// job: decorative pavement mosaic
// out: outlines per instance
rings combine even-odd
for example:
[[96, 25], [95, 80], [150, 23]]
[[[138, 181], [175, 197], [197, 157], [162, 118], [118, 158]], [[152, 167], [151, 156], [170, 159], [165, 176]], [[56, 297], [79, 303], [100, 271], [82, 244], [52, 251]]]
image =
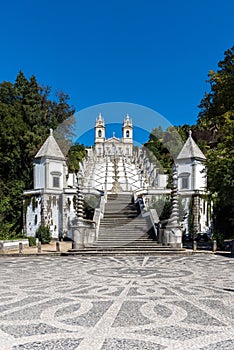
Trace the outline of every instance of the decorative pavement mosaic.
[[154, 350], [172, 349], [179, 350], [200, 349], [204, 350], [227, 349], [234, 350], [234, 259], [207, 254], [190, 256], [169, 256], [95, 257], [82, 257], [78, 256], [56, 257], [51, 256], [35, 257], [0, 257], [0, 350], [29, 350], [110, 350], [114, 349], [129, 350], [141, 349]]

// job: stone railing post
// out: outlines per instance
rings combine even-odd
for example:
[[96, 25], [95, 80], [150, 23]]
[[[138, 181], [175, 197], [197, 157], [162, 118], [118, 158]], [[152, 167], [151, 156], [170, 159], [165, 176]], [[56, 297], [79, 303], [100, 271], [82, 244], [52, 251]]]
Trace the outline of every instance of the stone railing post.
[[38, 241], [37, 249], [37, 253], [41, 253], [41, 243], [42, 242]]
[[60, 242], [58, 241], [56, 241], [56, 252], [60, 252]]
[[195, 239], [193, 242], [193, 250], [194, 252], [197, 251], [197, 242]]
[[19, 254], [22, 254], [23, 250], [23, 243], [21, 242], [19, 242]]
[[215, 252], [217, 251], [217, 242], [218, 241], [214, 240], [213, 241], [212, 251]]
[[234, 254], [234, 241], [232, 241], [231, 244], [231, 254]]

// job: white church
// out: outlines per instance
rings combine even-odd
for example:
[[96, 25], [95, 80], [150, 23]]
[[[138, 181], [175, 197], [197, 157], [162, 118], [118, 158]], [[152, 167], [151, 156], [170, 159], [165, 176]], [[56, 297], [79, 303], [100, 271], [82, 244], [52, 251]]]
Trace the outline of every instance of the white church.
[[116, 155], [121, 156], [132, 156], [133, 152], [133, 126], [131, 121], [128, 115], [125, 117], [122, 128], [122, 138], [120, 139], [115, 137], [113, 131], [113, 137], [106, 139], [105, 134], [105, 122], [100, 113], [96, 121], [95, 126], [95, 151], [97, 155], [101, 157], [106, 156]]
[[[127, 114], [124, 119], [122, 127], [122, 138], [115, 137], [113, 129], [113, 137], [106, 138], [104, 119], [101, 114], [97, 118], [95, 124], [95, 134], [94, 147], [87, 149], [87, 156], [80, 165], [78, 176], [84, 195], [93, 194], [100, 197], [100, 208], [96, 208], [93, 219], [97, 231], [103, 214], [104, 206], [108, 193], [131, 193], [135, 199], [140, 196], [144, 202], [146, 211], [150, 206], [152, 201], [163, 196], [170, 196], [170, 190], [168, 186], [168, 176], [160, 173], [150, 161], [145, 151], [141, 149], [134, 151], [133, 142], [133, 122]], [[34, 189], [24, 191], [24, 230], [27, 236], [35, 236], [38, 228], [42, 222], [49, 226], [53, 238], [66, 237], [72, 239], [72, 222], [76, 217], [77, 175], [68, 173], [66, 159], [55, 140], [52, 129], [50, 134], [34, 158]], [[206, 198], [206, 178], [205, 157], [193, 139], [191, 131], [175, 162], [178, 178], [178, 193], [181, 198], [187, 215], [181, 223], [182, 230], [187, 233], [191, 230], [191, 215], [195, 232], [209, 232], [211, 224], [211, 211], [210, 204]]]

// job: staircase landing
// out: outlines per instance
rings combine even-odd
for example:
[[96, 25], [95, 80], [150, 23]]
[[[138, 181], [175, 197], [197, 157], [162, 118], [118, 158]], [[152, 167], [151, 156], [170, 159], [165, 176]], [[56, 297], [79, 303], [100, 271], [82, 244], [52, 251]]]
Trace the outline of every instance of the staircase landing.
[[85, 248], [81, 250], [77, 249], [71, 252], [83, 254], [84, 255], [153, 255], [155, 254], [182, 253], [186, 250], [182, 248], [172, 248], [169, 246], [164, 246], [158, 243], [151, 233], [150, 225], [146, 218], [142, 217], [136, 205], [132, 201], [132, 196], [128, 193], [120, 193], [118, 194], [109, 194], [106, 203], [104, 216], [100, 223], [99, 236], [97, 242], [91, 246]]

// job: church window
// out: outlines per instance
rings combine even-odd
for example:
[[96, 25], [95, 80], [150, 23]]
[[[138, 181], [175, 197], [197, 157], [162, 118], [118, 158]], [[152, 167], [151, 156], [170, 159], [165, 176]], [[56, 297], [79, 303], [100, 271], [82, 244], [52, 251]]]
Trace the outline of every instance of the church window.
[[129, 155], [129, 148], [126, 149], [126, 154]]
[[185, 177], [186, 176], [182, 177], [182, 184], [181, 188], [184, 189], [188, 189], [189, 187], [189, 180], [187, 176]]
[[34, 225], [37, 225], [38, 219], [37, 215], [35, 215], [34, 221]]
[[126, 132], [126, 137], [129, 138], [130, 134], [128, 129]]
[[98, 130], [98, 137], [102, 137], [102, 131], [100, 130]]
[[53, 187], [58, 187], [56, 188], [60, 187], [60, 181], [59, 177], [55, 176], [53, 176]]
[[190, 174], [187, 172], [183, 172], [185, 173], [181, 173], [179, 177], [179, 188], [183, 190], [183, 189], [186, 190], [184, 189], [189, 189], [190, 183], [190, 179], [189, 181]]
[[101, 155], [102, 151], [101, 147], [100, 149], [99, 147], [98, 150], [99, 155]]

